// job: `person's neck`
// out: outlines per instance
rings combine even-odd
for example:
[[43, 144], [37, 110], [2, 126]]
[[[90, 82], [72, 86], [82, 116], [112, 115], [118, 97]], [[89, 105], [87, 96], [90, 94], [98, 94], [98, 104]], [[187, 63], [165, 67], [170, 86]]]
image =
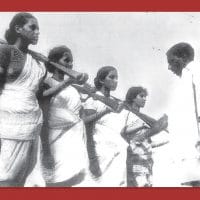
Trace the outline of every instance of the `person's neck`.
[[60, 82], [64, 80], [64, 75], [62, 74], [57, 71], [55, 71], [53, 75], [53, 78], [58, 81]]
[[101, 93], [106, 97], [110, 97], [110, 90], [104, 87], [103, 86], [100, 90]]
[[19, 50], [25, 54], [27, 53], [28, 49], [28, 44], [22, 42], [22, 41], [19, 37], [14, 44], [14, 46], [16, 46]]
[[138, 106], [134, 103], [131, 104], [133, 105], [130, 105], [132, 109], [138, 112], [140, 111], [140, 107]]

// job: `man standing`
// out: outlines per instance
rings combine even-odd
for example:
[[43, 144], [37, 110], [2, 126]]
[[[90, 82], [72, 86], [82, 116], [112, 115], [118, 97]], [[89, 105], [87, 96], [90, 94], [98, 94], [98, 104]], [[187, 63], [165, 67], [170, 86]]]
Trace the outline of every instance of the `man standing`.
[[170, 162], [170, 167], [167, 169], [168, 173], [168, 179], [165, 186], [179, 186], [188, 185], [193, 186], [193, 181], [197, 182], [200, 178], [200, 167], [199, 154], [197, 150], [199, 145], [199, 138], [200, 136], [198, 120], [198, 110], [197, 106], [198, 92], [198, 88], [200, 85], [200, 66], [196, 66], [194, 60], [194, 49], [190, 44], [181, 42], [175, 45], [170, 48], [166, 53], [167, 59], [169, 65], [168, 69], [175, 74], [174, 79], [174, 83], [173, 88], [170, 92], [169, 104], [168, 108], [169, 124], [168, 128], [171, 134], [170, 143], [168, 146], [168, 151], [166, 154]]

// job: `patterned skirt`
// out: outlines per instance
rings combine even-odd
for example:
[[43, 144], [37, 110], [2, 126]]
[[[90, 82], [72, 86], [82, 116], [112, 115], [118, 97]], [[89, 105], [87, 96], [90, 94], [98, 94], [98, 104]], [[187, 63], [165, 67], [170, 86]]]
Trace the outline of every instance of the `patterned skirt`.
[[127, 186], [130, 187], [151, 187], [152, 185], [152, 180], [151, 182], [152, 177], [152, 173], [153, 161], [151, 154], [151, 153], [144, 155], [134, 154], [130, 146], [127, 149], [127, 158], [126, 162], [127, 170]]

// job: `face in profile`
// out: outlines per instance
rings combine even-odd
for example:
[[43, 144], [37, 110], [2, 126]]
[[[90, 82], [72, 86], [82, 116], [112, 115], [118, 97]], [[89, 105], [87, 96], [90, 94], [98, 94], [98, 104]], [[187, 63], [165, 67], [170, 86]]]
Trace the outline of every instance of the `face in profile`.
[[169, 59], [168, 57], [168, 70], [172, 71], [172, 72], [178, 76], [181, 76], [182, 72], [182, 70], [185, 66], [183, 61], [182, 59], [175, 56], [174, 57]]
[[104, 86], [110, 90], [114, 91], [117, 87], [118, 81], [118, 75], [116, 70], [113, 70], [109, 72], [104, 81]]
[[142, 93], [139, 93], [133, 101], [133, 102], [137, 107], [142, 108], [145, 106], [147, 94], [144, 92], [140, 92]]
[[23, 27], [19, 28], [18, 34], [19, 32], [20, 36], [25, 43], [29, 44], [33, 44], [33, 45], [37, 44], [39, 37], [39, 26], [37, 20], [38, 19], [33, 18], [29, 18], [26, 24], [23, 25]]
[[60, 58], [58, 62], [60, 62], [58, 63], [64, 66], [69, 69], [72, 69], [73, 67], [73, 59], [71, 53], [67, 52], [65, 52], [61, 58]]

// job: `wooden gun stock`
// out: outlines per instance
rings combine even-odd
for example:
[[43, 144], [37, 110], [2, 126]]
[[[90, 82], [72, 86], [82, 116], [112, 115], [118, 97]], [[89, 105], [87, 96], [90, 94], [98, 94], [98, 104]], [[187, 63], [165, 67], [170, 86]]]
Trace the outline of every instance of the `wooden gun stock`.
[[97, 94], [96, 93], [96, 89], [88, 84], [86, 82], [84, 85], [80, 86], [81, 85], [72, 84], [73, 87], [77, 89], [80, 93], [86, 94], [93, 98], [94, 100], [98, 100], [110, 107], [114, 110], [118, 109], [117, 108], [117, 104], [116, 104], [117, 102], [107, 98], [104, 96]]
[[[127, 109], [132, 112], [145, 122], [147, 124], [151, 127], [157, 122], [157, 120], [143, 113], [139, 112], [136, 111], [132, 109]], [[170, 132], [166, 129], [163, 130], [168, 133]]]
[[55, 67], [55, 68], [60, 70], [78, 81], [77, 83], [80, 84], [84, 84], [88, 79], [88, 74], [84, 73], [81, 73], [71, 69], [69, 69], [62, 65], [51, 61], [46, 57], [40, 53], [30, 50], [28, 50], [29, 53], [38, 60], [44, 63], [48, 63]]
[[100, 95], [96, 93], [96, 89], [88, 84], [86, 82], [85, 84], [81, 86], [73, 84], [71, 85], [74, 87], [80, 92], [84, 94], [86, 94], [93, 98], [94, 100], [98, 100], [105, 104], [114, 110], [117, 110], [118, 107], [120, 102], [115, 100], [116, 99], [113, 99]]
[[[36, 59], [41, 62], [45, 63], [49, 63], [57, 69], [61, 70], [63, 72], [72, 78], [76, 80], [77, 80], [78, 85], [79, 84], [84, 84], [88, 79], [88, 74], [84, 73], [81, 73], [71, 69], [69, 69], [62, 65], [51, 61], [45, 56], [42, 54], [28, 49], [28, 53], [30, 54]], [[0, 40], [0, 44], [7, 44], [7, 42], [1, 39]]]

